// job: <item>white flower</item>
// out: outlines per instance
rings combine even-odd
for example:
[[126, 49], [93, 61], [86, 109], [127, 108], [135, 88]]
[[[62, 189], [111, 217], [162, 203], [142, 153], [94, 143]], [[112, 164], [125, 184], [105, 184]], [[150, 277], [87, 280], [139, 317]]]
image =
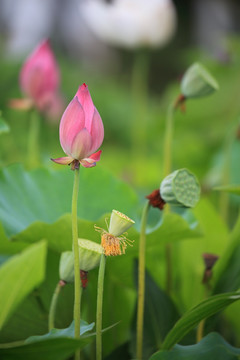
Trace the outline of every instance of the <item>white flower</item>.
[[175, 8], [171, 0], [113, 0], [109, 2], [98, 0], [86, 0], [82, 2], [81, 10], [86, 23], [95, 35], [105, 42], [113, 45], [117, 45], [129, 48], [135, 48], [144, 46], [151, 47], [160, 47], [166, 44], [171, 38], [174, 33], [176, 26], [176, 13]]

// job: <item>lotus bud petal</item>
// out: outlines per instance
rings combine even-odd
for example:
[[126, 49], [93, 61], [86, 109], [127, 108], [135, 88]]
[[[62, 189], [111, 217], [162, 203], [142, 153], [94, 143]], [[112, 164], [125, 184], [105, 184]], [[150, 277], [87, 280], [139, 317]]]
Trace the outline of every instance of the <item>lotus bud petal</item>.
[[22, 91], [26, 96], [32, 100], [34, 104], [40, 111], [44, 111], [48, 112], [55, 103], [59, 97], [58, 93], [59, 81], [60, 77], [57, 63], [48, 41], [45, 40], [39, 44], [39, 45], [27, 59], [23, 65], [20, 75], [20, 86]]
[[166, 177], [162, 182], [160, 186], [160, 193], [163, 200], [167, 203], [171, 205], [176, 205], [186, 207], [194, 207], [199, 200], [200, 196], [200, 186], [198, 181], [194, 174], [192, 174], [189, 170], [185, 169], [180, 169], [175, 171]]
[[[59, 130], [60, 143], [64, 151], [72, 161], [76, 160], [80, 164], [85, 167], [92, 167], [96, 165], [96, 162], [100, 160], [101, 151], [95, 152], [101, 146], [104, 136], [104, 130], [102, 120], [97, 110], [94, 105], [86, 84], [83, 84], [78, 90], [75, 96], [66, 109], [61, 119]], [[58, 162], [57, 159], [52, 161]]]
[[59, 269], [59, 271], [60, 279], [66, 282], [67, 283], [73, 283], [74, 281], [74, 256], [72, 251], [66, 251], [61, 254]]
[[219, 89], [219, 86], [216, 80], [212, 76], [202, 65], [198, 63], [194, 63], [185, 73], [182, 79], [181, 84], [181, 91], [185, 98], [196, 98], [205, 96], [209, 95]]
[[99, 266], [100, 262], [100, 259], [103, 252], [103, 249], [101, 245], [89, 240], [85, 239], [78, 239], [79, 253], [80, 267], [83, 271], [87, 272]]
[[129, 229], [135, 222], [127, 216], [120, 212], [116, 210], [112, 210], [111, 217], [110, 216], [109, 230], [108, 228], [109, 233], [117, 237], [121, 235]]

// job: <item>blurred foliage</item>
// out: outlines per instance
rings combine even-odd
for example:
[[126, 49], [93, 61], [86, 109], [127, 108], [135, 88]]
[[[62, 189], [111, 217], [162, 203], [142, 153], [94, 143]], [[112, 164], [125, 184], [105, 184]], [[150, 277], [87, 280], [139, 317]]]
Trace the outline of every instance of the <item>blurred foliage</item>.
[[[66, 104], [72, 99], [81, 83], [86, 82], [89, 86], [94, 102], [102, 117], [106, 129], [101, 162], [93, 169], [82, 169], [79, 199], [79, 235], [99, 242], [101, 237], [94, 231], [94, 223], [105, 229], [105, 214], [115, 208], [126, 213], [136, 221], [136, 228], [129, 231], [129, 238], [135, 240], [133, 247], [128, 247], [125, 256], [108, 259], [107, 263], [104, 294], [103, 325], [107, 327], [120, 321], [118, 325], [103, 335], [104, 353], [108, 359], [131, 358], [129, 353], [135, 337], [131, 331], [137, 294], [134, 285], [134, 262], [138, 255], [139, 225], [143, 197], [159, 186], [162, 179], [164, 130], [167, 107], [179, 94], [179, 79], [188, 66], [195, 61], [201, 61], [211, 72], [220, 84], [220, 91], [207, 98], [186, 101], [186, 112], [176, 111], [173, 145], [173, 169], [186, 167], [196, 174], [200, 180], [203, 192], [201, 201], [194, 210], [179, 210], [164, 217], [157, 209], [150, 209], [147, 239], [146, 265], [149, 276], [147, 290], [150, 295], [146, 304], [148, 314], [156, 313], [159, 323], [155, 328], [151, 328], [150, 314], [144, 331], [155, 339], [146, 339], [145, 355], [149, 357], [150, 349], [155, 351], [169, 330], [168, 312], [164, 313], [166, 322], [160, 324], [162, 308], [173, 309], [171, 324], [188, 310], [202, 301], [209, 295], [239, 290], [239, 255], [239, 197], [218, 191], [211, 191], [212, 187], [226, 186], [230, 189], [239, 189], [240, 179], [239, 155], [240, 151], [239, 127], [240, 105], [240, 39], [231, 39], [228, 43], [228, 56], [221, 59], [212, 59], [196, 50], [179, 53], [177, 58], [156, 62], [161, 54], [149, 53], [149, 61], [146, 107], [144, 122], [134, 114], [144, 105], [137, 102], [133, 90], [132, 73], [136, 54], [121, 54], [121, 67], [114, 72], [102, 73], [72, 61], [62, 54], [58, 55], [62, 79], [62, 90]], [[10, 109], [8, 103], [10, 99], [21, 97], [17, 78], [22, 64], [1, 60], [0, 105], [1, 112], [0, 125], [0, 260], [2, 273], [10, 262], [15, 262], [16, 256], [22, 257], [44, 238], [48, 247], [45, 269], [45, 277], [40, 285], [29, 294], [33, 287], [31, 282], [22, 296], [16, 297], [16, 303], [0, 333], [0, 343], [24, 340], [32, 335], [42, 335], [47, 333], [48, 312], [52, 294], [59, 279], [58, 272], [59, 257], [62, 251], [71, 249], [71, 224], [70, 207], [73, 175], [69, 168], [57, 166], [49, 160], [63, 155], [58, 136], [59, 120], [55, 122], [41, 117], [39, 145], [41, 152], [41, 165], [30, 171], [26, 171], [28, 142], [29, 116], [27, 112]], [[236, 301], [216, 321], [210, 318], [211, 330], [217, 330], [227, 324], [226, 339], [235, 346], [240, 345], [240, 325], [236, 314], [240, 307]], [[223, 339], [215, 335], [210, 335], [192, 348], [176, 346], [165, 358], [184, 358], [185, 350], [191, 360], [202, 346], [208, 349], [207, 359], [218, 355]], [[59, 328], [67, 328], [72, 321], [73, 285], [66, 285], [58, 302], [56, 323]], [[89, 285], [83, 296], [83, 318], [90, 323], [95, 322], [96, 302], [97, 269], [89, 273]], [[170, 299], [165, 293], [165, 244], [170, 242], [173, 250], [173, 292]], [[202, 284], [204, 269], [202, 254], [207, 252], [220, 256], [207, 287]], [[69, 356], [69, 346], [76, 348], [83, 345], [70, 338], [61, 343], [66, 352], [61, 354], [63, 360]], [[10, 350], [9, 360], [21, 352], [24, 359], [28, 349], [26, 344]], [[83, 358], [94, 359], [94, 344], [85, 348]], [[135, 132], [141, 137], [143, 132], [144, 140], [138, 148], [132, 140]], [[193, 344], [192, 332], [189, 338], [183, 339], [185, 345]], [[47, 345], [39, 355], [43, 358], [50, 349]], [[232, 356], [228, 359], [235, 359], [238, 350], [232, 349]], [[0, 349], [0, 355], [7, 354], [3, 345]], [[151, 358], [162, 359], [163, 354], [159, 353]], [[228, 354], [228, 344], [224, 343], [224, 351]], [[28, 344], [30, 351], [36, 351], [32, 344]], [[8, 282], [16, 282], [15, 277]]]

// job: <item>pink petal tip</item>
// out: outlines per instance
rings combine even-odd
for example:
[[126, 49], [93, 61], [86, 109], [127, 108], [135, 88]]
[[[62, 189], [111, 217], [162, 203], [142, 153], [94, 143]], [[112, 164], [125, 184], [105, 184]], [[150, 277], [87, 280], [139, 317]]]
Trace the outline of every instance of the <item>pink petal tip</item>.
[[72, 163], [74, 159], [71, 157], [63, 157], [54, 159], [51, 158], [52, 161], [61, 165], [68, 165]]

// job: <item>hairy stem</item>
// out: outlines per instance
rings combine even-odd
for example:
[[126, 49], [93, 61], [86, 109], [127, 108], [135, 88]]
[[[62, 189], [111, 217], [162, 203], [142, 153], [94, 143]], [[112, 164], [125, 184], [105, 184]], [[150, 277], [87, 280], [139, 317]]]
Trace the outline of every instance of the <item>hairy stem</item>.
[[[164, 140], [164, 155], [163, 176], [164, 178], [170, 174], [172, 169], [172, 144], [173, 138], [174, 122], [175, 102], [174, 102], [169, 105], [169, 107], [167, 113], [166, 122], [166, 126]], [[165, 246], [166, 262], [166, 291], [168, 295], [170, 295], [172, 286], [172, 249], [171, 244], [166, 244]], [[164, 210], [165, 214], [169, 212], [170, 208], [167, 203]]]
[[139, 153], [141, 153], [141, 156], [145, 154], [146, 150], [146, 130], [148, 111], [147, 107], [148, 97], [148, 83], [149, 61], [149, 52], [142, 50], [136, 52], [133, 66], [132, 77], [132, 87], [133, 109], [132, 134], [133, 155], [136, 159], [136, 153], [139, 159]]
[[58, 283], [53, 294], [53, 296], [51, 302], [49, 313], [49, 317], [48, 326], [49, 331], [53, 329], [55, 326], [55, 318], [56, 310], [58, 299], [58, 297], [60, 293], [62, 286], [59, 281]]
[[[74, 264], [74, 315], [73, 313], [75, 328], [75, 338], [80, 338], [80, 322], [81, 294], [80, 271], [79, 251], [78, 248], [78, 234], [77, 211], [77, 205], [79, 185], [79, 168], [75, 168], [74, 173], [74, 181], [72, 199], [72, 236], [73, 242]], [[80, 350], [75, 352], [75, 360], [80, 360]]]
[[143, 332], [144, 307], [145, 287], [145, 259], [146, 237], [146, 228], [148, 212], [150, 207], [149, 202], [146, 202], [142, 213], [141, 224], [140, 236], [139, 249], [139, 257], [138, 280], [138, 295], [137, 318], [137, 338], [136, 351], [137, 359], [140, 360], [142, 359], [142, 354]]
[[28, 138], [28, 151], [27, 164], [28, 168], [32, 168], [37, 165], [38, 165], [40, 159], [39, 150], [39, 142], [40, 122], [39, 115], [35, 110], [31, 109], [29, 114], [30, 116], [30, 120]]
[[102, 253], [100, 264], [98, 278], [97, 300], [96, 324], [96, 360], [101, 360], [102, 358], [102, 312], [103, 296], [104, 280], [105, 270], [106, 260], [106, 256]]

